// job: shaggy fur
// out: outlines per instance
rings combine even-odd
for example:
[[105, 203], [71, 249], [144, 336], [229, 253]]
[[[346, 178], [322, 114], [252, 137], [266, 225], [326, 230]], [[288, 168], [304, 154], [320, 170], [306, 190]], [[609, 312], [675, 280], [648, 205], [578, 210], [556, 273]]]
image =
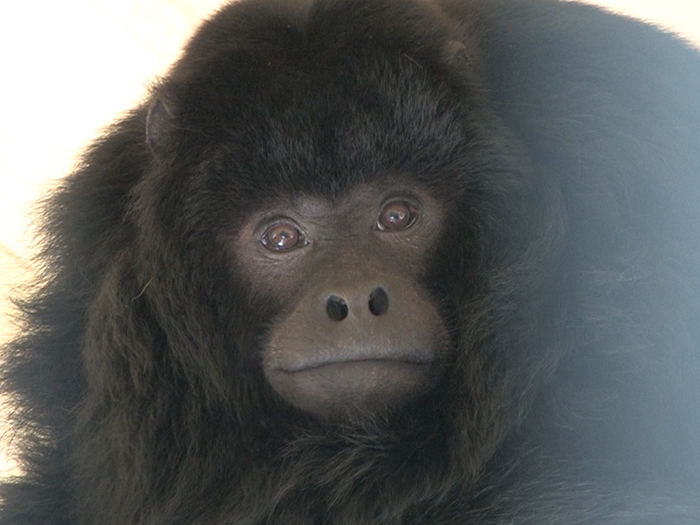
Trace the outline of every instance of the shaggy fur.
[[[98, 140], [44, 206], [46, 282], [22, 304], [28, 320], [21, 336], [9, 346], [3, 389], [17, 400], [16, 420], [29, 435], [21, 447], [27, 476], [2, 486], [2, 525], [489, 524], [691, 525], [700, 520], [700, 57], [686, 45], [656, 29], [582, 5], [546, 0], [317, 0], [313, 1], [243, 0], [224, 8], [200, 29], [170, 73], [153, 89], [152, 96]], [[280, 310], [266, 291], [244, 280], [225, 239], [271, 196], [309, 194], [334, 200], [357, 185], [385, 180], [415, 181], [445, 205], [447, 221], [421, 285], [439, 305], [452, 339], [451, 366], [440, 387], [417, 407], [386, 418], [370, 416], [330, 424], [301, 413], [279, 400], [260, 372], [259, 349]], [[164, 105], [157, 126], [147, 122], [150, 107]]]

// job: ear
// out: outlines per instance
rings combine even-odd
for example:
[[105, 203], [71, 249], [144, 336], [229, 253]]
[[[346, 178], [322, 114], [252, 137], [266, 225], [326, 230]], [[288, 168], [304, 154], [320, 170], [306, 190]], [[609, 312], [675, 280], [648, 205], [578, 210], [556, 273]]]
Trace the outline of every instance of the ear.
[[449, 40], [446, 44], [444, 49], [446, 61], [449, 64], [456, 64], [466, 62], [470, 59], [469, 51], [464, 43], [458, 40]]
[[150, 148], [156, 156], [160, 156], [163, 152], [168, 141], [168, 137], [175, 124], [175, 114], [170, 105], [161, 98], [157, 98], [151, 104], [148, 111], [146, 123], [146, 141]]

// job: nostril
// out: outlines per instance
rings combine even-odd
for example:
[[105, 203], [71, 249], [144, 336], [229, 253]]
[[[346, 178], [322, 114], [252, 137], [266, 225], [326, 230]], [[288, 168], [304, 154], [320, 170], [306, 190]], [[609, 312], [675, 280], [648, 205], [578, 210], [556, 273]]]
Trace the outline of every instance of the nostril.
[[333, 295], [328, 298], [326, 306], [326, 312], [330, 319], [337, 321], [341, 321], [347, 317], [348, 313], [348, 307], [345, 301], [341, 297]]
[[376, 316], [384, 314], [388, 309], [389, 303], [389, 299], [387, 294], [382, 287], [377, 287], [370, 293], [369, 300], [369, 308], [372, 314]]

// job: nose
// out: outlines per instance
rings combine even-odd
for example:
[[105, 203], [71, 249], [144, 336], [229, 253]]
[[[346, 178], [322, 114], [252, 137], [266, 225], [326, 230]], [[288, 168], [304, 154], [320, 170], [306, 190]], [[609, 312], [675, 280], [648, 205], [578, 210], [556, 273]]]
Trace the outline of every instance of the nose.
[[[389, 298], [388, 293], [380, 286], [373, 289], [370, 293], [367, 299], [367, 306], [372, 315], [376, 316], [380, 316], [386, 313], [389, 307]], [[349, 312], [348, 303], [342, 296], [333, 294], [327, 299], [326, 306], [326, 311], [329, 318], [335, 321], [341, 321], [345, 319]]]

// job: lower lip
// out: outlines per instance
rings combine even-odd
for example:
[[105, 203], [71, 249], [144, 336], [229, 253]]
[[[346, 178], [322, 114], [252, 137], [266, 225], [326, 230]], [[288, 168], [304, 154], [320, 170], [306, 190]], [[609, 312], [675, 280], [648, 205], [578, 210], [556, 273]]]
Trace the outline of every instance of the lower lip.
[[282, 370], [278, 370], [279, 380], [292, 382], [313, 390], [318, 390], [319, 395], [323, 396], [325, 391], [344, 392], [350, 395], [367, 393], [372, 392], [376, 394], [383, 392], [389, 393], [410, 390], [416, 386], [430, 382], [429, 376], [431, 376], [429, 363], [420, 363], [392, 360], [359, 360], [327, 363], [322, 365], [291, 372]]

